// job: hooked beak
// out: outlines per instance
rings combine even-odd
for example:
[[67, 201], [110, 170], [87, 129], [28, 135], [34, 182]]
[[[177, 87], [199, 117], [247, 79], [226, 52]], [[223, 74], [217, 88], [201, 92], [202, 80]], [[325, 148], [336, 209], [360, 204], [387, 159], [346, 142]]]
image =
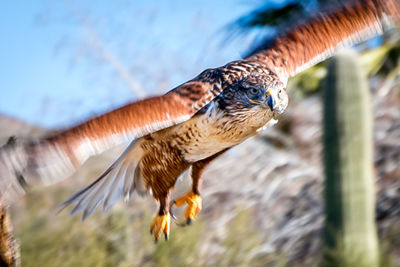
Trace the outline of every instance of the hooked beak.
[[271, 94], [271, 90], [267, 90], [266, 95], [266, 99], [265, 103], [267, 104], [271, 111], [273, 111], [274, 110], [275, 102], [273, 95]]

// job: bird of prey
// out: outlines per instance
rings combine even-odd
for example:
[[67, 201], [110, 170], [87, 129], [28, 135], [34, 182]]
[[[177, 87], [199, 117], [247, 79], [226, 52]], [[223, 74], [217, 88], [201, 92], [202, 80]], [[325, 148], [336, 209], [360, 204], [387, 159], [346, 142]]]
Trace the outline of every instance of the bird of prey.
[[[84, 219], [100, 207], [107, 210], [118, 200], [122, 198], [127, 200], [136, 192], [141, 195], [151, 194], [159, 204], [159, 210], [150, 226], [155, 239], [164, 234], [167, 239], [170, 229], [170, 205], [187, 205], [185, 216], [188, 222], [195, 219], [201, 207], [200, 186], [203, 170], [210, 162], [230, 148], [242, 142], [270, 124], [284, 111], [288, 104], [288, 97], [285, 89], [288, 78], [332, 55], [337, 49], [366, 39], [382, 32], [386, 27], [400, 21], [400, 0], [351, 0], [332, 9], [303, 20], [294, 27], [281, 33], [264, 49], [244, 59], [232, 62], [220, 67], [206, 70], [193, 79], [162, 95], [137, 101], [35, 142], [11, 141], [0, 149], [0, 203], [11, 203], [31, 187], [41, 184], [52, 184], [69, 176], [91, 156], [126, 142], [131, 142], [122, 154], [98, 179], [66, 201], [63, 205], [75, 204], [72, 214], [82, 210]], [[170, 201], [170, 195], [178, 176], [189, 168], [193, 184], [190, 192], [175, 200]]]

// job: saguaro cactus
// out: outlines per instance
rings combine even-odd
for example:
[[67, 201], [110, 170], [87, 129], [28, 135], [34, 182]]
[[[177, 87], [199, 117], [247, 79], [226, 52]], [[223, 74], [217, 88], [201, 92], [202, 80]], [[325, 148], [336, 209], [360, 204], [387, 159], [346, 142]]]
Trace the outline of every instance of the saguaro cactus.
[[324, 145], [325, 185], [326, 231], [324, 265], [331, 266], [379, 266], [379, 253], [375, 221], [375, 198], [373, 172], [372, 109], [370, 102], [370, 95], [367, 79], [360, 65], [354, 52], [347, 51], [330, 60], [328, 68], [328, 75], [325, 81], [324, 96]]

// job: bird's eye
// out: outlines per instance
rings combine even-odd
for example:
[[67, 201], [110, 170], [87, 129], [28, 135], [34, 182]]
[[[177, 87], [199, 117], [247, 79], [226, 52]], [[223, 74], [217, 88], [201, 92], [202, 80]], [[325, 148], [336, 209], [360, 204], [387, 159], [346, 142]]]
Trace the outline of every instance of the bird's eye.
[[257, 88], [253, 87], [248, 90], [248, 91], [251, 96], [257, 96], [259, 94], [260, 90]]

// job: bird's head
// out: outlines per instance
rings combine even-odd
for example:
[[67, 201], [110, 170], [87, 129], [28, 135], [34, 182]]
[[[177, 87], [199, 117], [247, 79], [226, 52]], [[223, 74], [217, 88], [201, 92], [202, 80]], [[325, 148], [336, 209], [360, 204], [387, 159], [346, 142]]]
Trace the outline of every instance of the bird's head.
[[246, 76], [234, 83], [223, 91], [221, 104], [227, 109], [232, 111], [236, 111], [241, 113], [251, 111], [262, 114], [266, 114], [270, 117], [276, 117], [282, 113], [286, 108], [288, 104], [288, 96], [282, 82], [270, 75], [255, 73]]

